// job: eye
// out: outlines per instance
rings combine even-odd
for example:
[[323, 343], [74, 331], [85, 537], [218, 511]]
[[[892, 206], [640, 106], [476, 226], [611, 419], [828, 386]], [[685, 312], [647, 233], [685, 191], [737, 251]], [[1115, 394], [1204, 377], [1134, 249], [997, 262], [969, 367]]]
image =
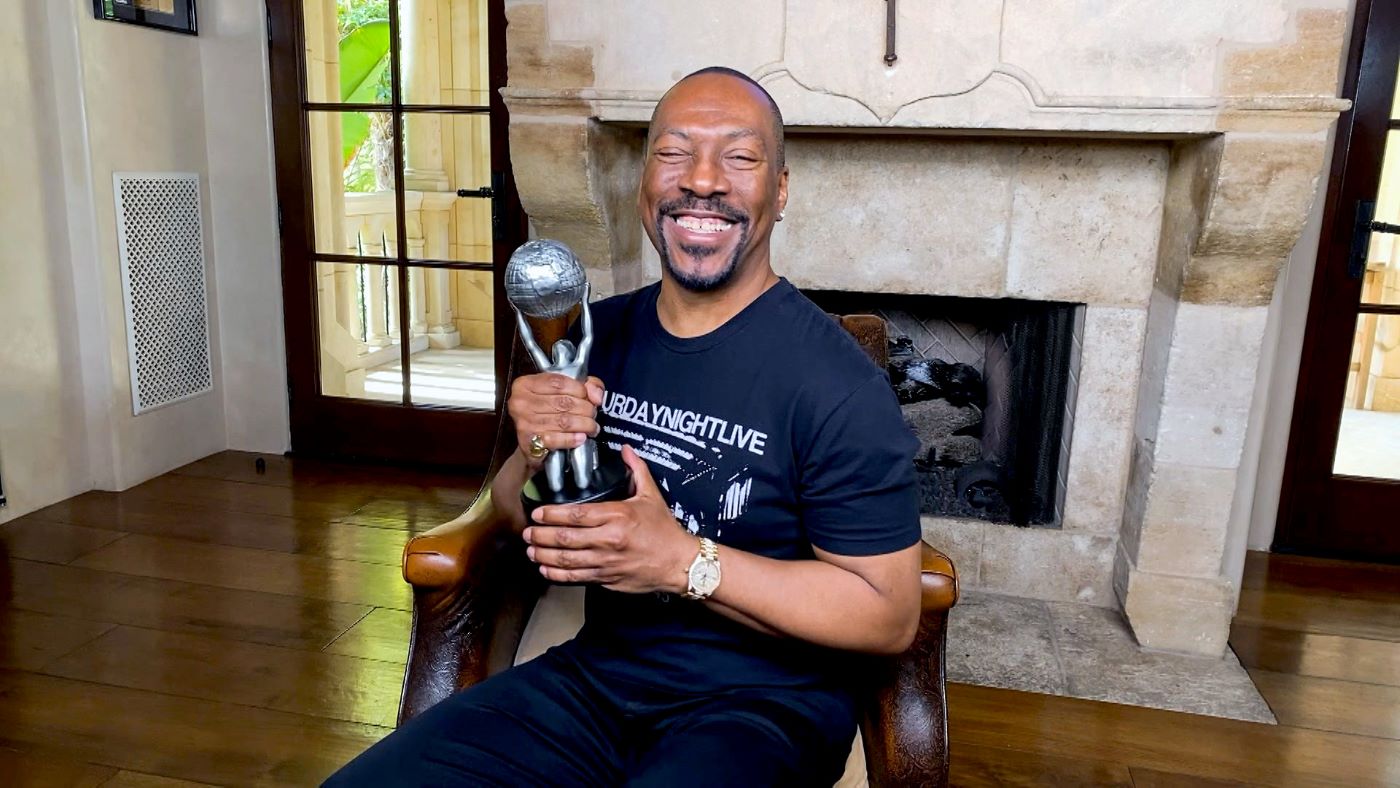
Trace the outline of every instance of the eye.
[[679, 149], [671, 148], [658, 149], [655, 153], [656, 157], [665, 161], [678, 161], [688, 156], [687, 152]]
[[729, 154], [726, 158], [736, 166], [743, 167], [751, 167], [756, 165], [761, 161], [758, 157], [750, 153], [743, 152]]

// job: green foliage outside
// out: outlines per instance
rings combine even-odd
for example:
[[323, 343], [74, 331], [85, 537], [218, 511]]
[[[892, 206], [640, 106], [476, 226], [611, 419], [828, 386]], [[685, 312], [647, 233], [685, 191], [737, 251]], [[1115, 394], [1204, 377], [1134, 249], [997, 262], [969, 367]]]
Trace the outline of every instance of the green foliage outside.
[[[347, 103], [388, 103], [391, 91], [389, 67], [390, 43], [387, 0], [337, 0], [340, 70], [340, 100]], [[384, 116], [345, 112], [342, 116], [342, 138], [345, 188], [351, 192], [368, 192], [388, 188], [383, 173], [390, 136], [387, 122], [372, 123], [371, 118], [378, 120]]]
[[369, 22], [380, 21], [388, 21], [388, 0], [337, 0], [337, 10], [338, 32], [342, 38], [355, 29]]

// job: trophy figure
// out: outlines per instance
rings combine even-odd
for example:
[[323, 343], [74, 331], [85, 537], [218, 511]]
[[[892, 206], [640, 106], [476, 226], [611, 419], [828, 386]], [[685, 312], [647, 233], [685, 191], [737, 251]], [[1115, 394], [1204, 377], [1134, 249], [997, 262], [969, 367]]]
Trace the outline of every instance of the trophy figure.
[[[589, 356], [594, 338], [588, 298], [590, 290], [582, 265], [566, 245], [549, 239], [525, 242], [512, 254], [505, 271], [506, 297], [516, 313], [521, 340], [540, 372], [563, 374], [582, 382], [586, 381]], [[538, 506], [626, 499], [632, 494], [630, 473], [619, 454], [589, 437], [578, 448], [549, 450], [542, 470], [525, 483], [521, 496], [526, 517]], [[577, 346], [567, 338], [555, 341], [548, 356], [539, 346], [527, 318], [550, 320], [565, 316], [576, 305], [580, 305], [581, 338]]]

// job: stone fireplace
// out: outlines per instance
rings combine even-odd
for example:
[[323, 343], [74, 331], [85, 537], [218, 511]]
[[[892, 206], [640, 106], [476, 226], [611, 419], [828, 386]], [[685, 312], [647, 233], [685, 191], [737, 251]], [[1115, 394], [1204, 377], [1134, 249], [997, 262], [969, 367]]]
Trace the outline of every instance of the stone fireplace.
[[640, 4], [612, 0], [507, 2], [512, 156], [522, 200], [537, 233], [565, 241], [584, 259], [599, 296], [635, 288], [659, 276], [659, 263], [640, 230], [633, 204], [648, 117], [664, 89], [687, 72], [712, 63], [737, 67], [761, 81], [781, 105], [788, 126], [789, 206], [774, 235], [774, 266], [805, 291], [909, 315], [909, 299], [927, 299], [917, 321], [958, 321], [969, 303], [1067, 310], [1069, 348], [1054, 464], [1050, 518], [1018, 528], [1011, 517], [924, 516], [925, 538], [952, 557], [966, 586], [1008, 595], [1119, 608], [1144, 646], [1203, 654], [1223, 652], [1242, 572], [1244, 523], [1236, 511], [1251, 493], [1235, 484], [1253, 400], [1265, 315], [1278, 272], [1302, 228], [1320, 169], [1329, 126], [1346, 104], [1334, 97], [1347, 5], [1339, 0], [1211, 0], [1038, 3], [1027, 0], [946, 0], [900, 4], [895, 63], [885, 65], [885, 3], [830, 0]]

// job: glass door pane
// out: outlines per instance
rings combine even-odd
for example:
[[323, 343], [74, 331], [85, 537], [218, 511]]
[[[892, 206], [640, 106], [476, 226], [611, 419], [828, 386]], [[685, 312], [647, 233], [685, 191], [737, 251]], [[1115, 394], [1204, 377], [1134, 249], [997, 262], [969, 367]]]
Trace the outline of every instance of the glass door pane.
[[[492, 142], [489, 115], [451, 115], [444, 118], [447, 159], [455, 184], [459, 189], [475, 192], [494, 187], [491, 157]], [[492, 219], [492, 201], [488, 198], [475, 197], [460, 200], [455, 207], [455, 230], [451, 252], [451, 260], [464, 262], [491, 261], [493, 236]]]
[[490, 99], [488, 0], [398, 0], [402, 46], [400, 57], [402, 72], [401, 90], [403, 104], [413, 106], [489, 107]]
[[1339, 435], [1333, 465], [1333, 473], [1341, 475], [1400, 480], [1400, 316], [1364, 313], [1358, 317]]
[[491, 265], [493, 253], [493, 178], [491, 166], [491, 136], [489, 115], [443, 113], [404, 113], [405, 185], [405, 203], [409, 243], [409, 259]]
[[311, 111], [306, 116], [311, 158], [311, 183], [315, 253], [390, 258], [397, 257], [396, 168], [394, 158], [391, 112], [327, 112]]
[[[1363, 278], [1361, 300], [1362, 305], [1400, 305], [1400, 235], [1388, 232], [1376, 231], [1371, 236]], [[1393, 225], [1400, 225], [1400, 131], [1391, 130], [1387, 136], [1379, 189], [1376, 197], [1375, 220]]]
[[[316, 282], [321, 388], [323, 395], [402, 403], [405, 395], [405, 377], [409, 377], [412, 404], [491, 410], [495, 394], [493, 324], [471, 316], [490, 312], [489, 272], [418, 267], [401, 268], [373, 263], [318, 262]], [[400, 310], [400, 283], [407, 284], [409, 376], [404, 375]]]
[[307, 101], [317, 103], [385, 104], [391, 102], [392, 70], [390, 50], [389, 0], [302, 0], [303, 14]]
[[412, 403], [489, 410], [494, 407], [495, 387], [494, 325], [491, 320], [491, 272], [458, 269], [411, 267], [408, 271], [410, 290], [410, 330], [412, 337], [410, 361]]
[[[374, 400], [401, 403], [404, 398], [404, 384], [401, 366], [401, 336], [399, 316], [399, 269], [394, 266], [370, 263], [318, 262], [316, 268], [317, 337], [319, 349], [320, 390], [324, 396]], [[413, 339], [426, 348], [426, 336]]]

